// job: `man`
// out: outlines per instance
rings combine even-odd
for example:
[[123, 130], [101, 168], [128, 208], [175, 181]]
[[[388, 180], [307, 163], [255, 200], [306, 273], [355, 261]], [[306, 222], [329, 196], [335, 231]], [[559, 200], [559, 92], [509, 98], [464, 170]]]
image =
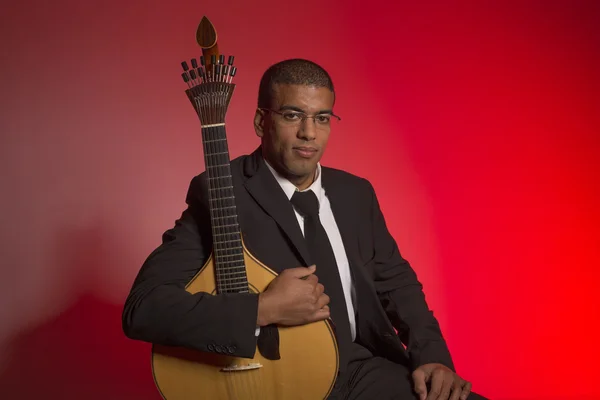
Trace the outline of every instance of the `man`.
[[163, 243], [149, 257], [140, 271], [125, 305], [123, 316], [124, 331], [130, 338], [214, 352], [209, 343], [227, 343], [231, 355], [252, 357], [256, 348], [256, 328], [271, 325], [297, 325], [332, 317], [340, 347], [340, 372], [331, 399], [382, 399], [461, 400], [479, 398], [470, 392], [472, 386], [455, 373], [452, 360], [436, 320], [426, 304], [421, 284], [407, 261], [402, 258], [387, 228], [372, 186], [368, 181], [345, 172], [321, 166], [319, 162], [325, 150], [335, 116], [333, 110], [335, 94], [331, 78], [323, 68], [307, 60], [295, 59], [281, 62], [269, 68], [261, 80], [254, 127], [262, 145], [251, 155], [239, 157], [230, 163], [240, 225], [246, 247], [260, 260], [279, 274], [264, 292], [259, 294], [242, 293], [213, 296], [203, 293], [191, 295], [183, 289], [208, 258], [212, 246], [205, 173], [193, 179], [187, 197], [188, 207], [174, 227], [163, 234]]

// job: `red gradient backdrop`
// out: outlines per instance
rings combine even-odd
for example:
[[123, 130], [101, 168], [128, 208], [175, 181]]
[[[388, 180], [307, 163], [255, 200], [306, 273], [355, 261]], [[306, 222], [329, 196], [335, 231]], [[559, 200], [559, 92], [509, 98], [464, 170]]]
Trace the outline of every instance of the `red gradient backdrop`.
[[259, 77], [268, 66], [284, 58], [303, 57], [317, 61], [332, 73], [337, 91], [336, 111], [344, 118], [332, 136], [324, 163], [369, 178], [376, 188], [391, 231], [423, 282], [430, 305], [440, 320], [459, 372], [480, 392], [494, 399], [600, 399], [597, 376], [599, 359], [600, 169], [600, 1], [409, 2], [399, 1], [281, 3], [273, 0], [254, 2], [58, 1], [3, 1], [0, 23], [1, 62], [1, 162], [0, 397], [10, 399], [159, 399], [150, 374], [149, 344], [127, 340], [120, 331], [120, 309], [138, 268], [182, 210], [189, 180], [203, 169], [199, 124], [183, 92], [179, 62], [200, 53], [193, 36], [199, 19], [206, 14], [217, 27], [221, 50], [236, 55], [239, 68], [238, 85], [228, 117], [231, 156], [249, 153], [259, 144], [251, 125]]

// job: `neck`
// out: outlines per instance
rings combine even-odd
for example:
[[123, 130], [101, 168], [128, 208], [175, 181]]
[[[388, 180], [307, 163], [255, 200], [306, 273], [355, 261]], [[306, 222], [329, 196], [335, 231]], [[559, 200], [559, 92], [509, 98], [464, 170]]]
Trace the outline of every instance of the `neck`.
[[302, 177], [285, 177], [300, 190], [304, 190], [311, 186], [315, 180], [316, 173], [316, 169], [313, 173], [308, 176]]

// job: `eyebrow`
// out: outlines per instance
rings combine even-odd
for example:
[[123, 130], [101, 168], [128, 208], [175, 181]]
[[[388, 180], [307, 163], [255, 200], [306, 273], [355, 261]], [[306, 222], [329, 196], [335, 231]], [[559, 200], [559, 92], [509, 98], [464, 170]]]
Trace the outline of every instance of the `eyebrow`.
[[[289, 105], [285, 105], [281, 107], [280, 106], [279, 111], [281, 111], [290, 110], [300, 112], [306, 114], [307, 114], [307, 112], [300, 108], [295, 106]], [[333, 114], [333, 112], [330, 108], [326, 110], [321, 110], [316, 113], [316, 115], [325, 114]]]

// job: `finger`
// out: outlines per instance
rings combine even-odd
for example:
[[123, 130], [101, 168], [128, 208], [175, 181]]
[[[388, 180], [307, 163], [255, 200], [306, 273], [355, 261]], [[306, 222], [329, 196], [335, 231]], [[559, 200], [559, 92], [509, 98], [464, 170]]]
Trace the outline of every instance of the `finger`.
[[431, 377], [431, 387], [428, 395], [427, 400], [438, 400], [442, 392], [444, 381], [444, 371], [441, 369], [436, 369], [433, 373]]
[[444, 380], [441, 394], [438, 398], [438, 400], [449, 400], [454, 383], [458, 378], [456, 375], [450, 372], [444, 372]]
[[444, 372], [444, 381], [442, 384], [442, 391], [438, 397], [438, 400], [447, 400], [450, 398], [450, 394], [452, 390], [452, 386], [454, 383], [454, 375], [450, 373], [446, 372]]
[[462, 393], [462, 389], [465, 383], [464, 380], [460, 379], [456, 379], [452, 388], [452, 394], [450, 400], [459, 400], [461, 393]]
[[309, 322], [313, 322], [317, 321], [324, 320], [330, 317], [330, 312], [329, 307], [325, 306], [324, 308], [318, 310], [309, 318]]
[[462, 400], [466, 400], [469, 395], [471, 392], [472, 385], [470, 382], [466, 382], [462, 389], [462, 392], [460, 398]]
[[412, 374], [414, 386], [414, 390], [419, 396], [420, 400], [425, 400], [427, 395], [427, 390], [426, 381], [427, 377], [425, 372], [421, 369], [417, 369]]
[[318, 278], [316, 275], [312, 274], [308, 276], [307, 276], [305, 280], [308, 283], [313, 287], [313, 291], [315, 289], [318, 283]]
[[319, 298], [317, 302], [317, 308], [320, 309], [321, 309], [328, 304], [329, 304], [330, 300], [330, 298], [328, 295], [324, 294], [322, 294]]
[[316, 287], [315, 289], [315, 293], [317, 296], [321, 296], [324, 292], [324, 287], [323, 285], [319, 283]]
[[313, 274], [316, 270], [316, 265], [312, 265], [308, 267], [303, 267], [289, 268], [283, 271], [282, 274], [286, 273], [284, 274], [290, 275], [297, 278], [304, 279]]

